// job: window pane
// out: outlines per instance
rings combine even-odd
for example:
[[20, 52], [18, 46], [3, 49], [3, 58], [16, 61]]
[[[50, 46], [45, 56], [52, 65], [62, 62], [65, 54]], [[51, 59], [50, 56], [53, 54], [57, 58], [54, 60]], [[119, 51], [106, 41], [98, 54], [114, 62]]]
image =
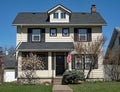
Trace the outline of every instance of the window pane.
[[53, 18], [59, 19], [58, 18], [58, 13], [53, 13]]
[[33, 40], [34, 38], [34, 41], [39, 41], [39, 36], [34, 36]]
[[78, 30], [79, 36], [79, 41], [87, 41], [87, 29], [80, 29]]
[[32, 41], [40, 41], [41, 36], [40, 32], [41, 34], [41, 30], [39, 29], [33, 29], [32, 32]]
[[66, 13], [61, 13], [61, 18], [65, 19], [66, 17]]
[[65, 36], [69, 36], [69, 29], [68, 28], [64, 28], [62, 32], [62, 35]]
[[51, 29], [50, 30], [50, 36], [57, 36], [57, 29], [53, 28]]

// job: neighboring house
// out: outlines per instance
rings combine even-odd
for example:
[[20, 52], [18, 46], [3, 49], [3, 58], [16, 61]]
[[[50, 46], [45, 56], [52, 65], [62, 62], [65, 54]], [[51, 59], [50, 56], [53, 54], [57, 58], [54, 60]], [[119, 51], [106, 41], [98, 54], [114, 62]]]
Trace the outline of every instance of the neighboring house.
[[17, 80], [16, 73], [16, 57], [14, 55], [10, 54], [6, 55], [5, 54], [4, 61], [4, 82], [12, 82]]
[[[75, 57], [71, 63], [67, 64], [66, 59], [67, 56], [70, 51], [74, 50], [74, 47], [73, 42], [76, 41], [91, 42], [98, 38], [97, 37], [102, 35], [102, 26], [106, 25], [106, 22], [96, 10], [96, 6], [92, 5], [90, 13], [80, 12], [73, 12], [65, 7], [61, 5], [58, 5], [45, 12], [22, 12], [18, 14], [13, 22], [13, 25], [17, 27], [17, 30], [16, 47], [17, 48], [16, 52], [18, 63], [18, 77], [20, 80], [22, 73], [21, 65], [22, 57], [25, 57], [28, 53], [33, 52], [40, 56], [44, 57], [44, 62], [45, 66], [44, 70], [36, 70], [37, 77], [41, 78], [41, 80], [44, 79], [51, 81], [52, 77], [54, 76], [55, 78], [62, 75], [69, 66], [69, 70], [75, 69], [76, 68], [77, 58]], [[99, 78], [101, 79], [104, 78], [103, 71], [103, 67], [102, 62], [103, 64], [103, 58], [101, 57], [99, 58], [98, 59], [98, 67], [92, 71], [90, 78]], [[86, 56], [86, 63], [89, 59]]]
[[4, 57], [3, 52], [1, 46], [0, 49], [0, 83], [3, 82], [3, 65], [4, 63], [3, 64], [4, 58], [3, 60]]
[[105, 71], [105, 80], [120, 80], [120, 28], [119, 27], [115, 27], [117, 28], [114, 28], [113, 35], [112, 33], [111, 39], [108, 46], [105, 56], [104, 64], [105, 68], [104, 67]]
[[108, 49], [110, 49], [114, 51], [116, 48], [116, 47], [120, 45], [120, 28], [117, 27], [115, 28], [114, 29], [110, 42], [108, 46]]

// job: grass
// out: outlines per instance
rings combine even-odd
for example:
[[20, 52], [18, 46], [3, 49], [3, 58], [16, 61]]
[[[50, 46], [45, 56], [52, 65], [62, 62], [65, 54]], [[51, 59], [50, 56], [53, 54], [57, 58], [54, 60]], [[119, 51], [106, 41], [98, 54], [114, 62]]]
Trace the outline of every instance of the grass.
[[9, 83], [1, 85], [0, 86], [0, 92], [52, 92], [52, 86], [38, 85], [17, 85]]
[[86, 83], [75, 85], [69, 85], [73, 90], [73, 92], [120, 92], [120, 82], [86, 82]]
[[[80, 84], [69, 85], [73, 90], [73, 92], [120, 92], [120, 82], [84, 82], [86, 83]], [[0, 87], [0, 92], [52, 92], [52, 86], [38, 85], [16, 85], [12, 83], [7, 83], [5, 84], [1, 84]]]

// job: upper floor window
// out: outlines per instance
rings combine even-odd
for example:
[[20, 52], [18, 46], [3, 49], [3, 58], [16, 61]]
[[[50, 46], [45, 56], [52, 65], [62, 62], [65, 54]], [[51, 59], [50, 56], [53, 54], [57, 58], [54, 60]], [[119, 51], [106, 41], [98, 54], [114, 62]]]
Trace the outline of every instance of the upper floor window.
[[74, 31], [74, 41], [84, 41], [82, 42], [92, 41], [92, 35], [91, 37], [92, 33], [91, 35], [91, 29], [89, 28], [75, 28]]
[[87, 29], [79, 29], [78, 32], [79, 37], [79, 41], [87, 41]]
[[58, 19], [58, 13], [54, 12], [56, 13], [53, 13], [53, 17], [54, 19]]
[[66, 13], [61, 13], [61, 19], [65, 19], [66, 17]]
[[57, 29], [55, 28], [51, 28], [50, 31], [50, 36], [53, 37], [57, 36]]
[[63, 28], [62, 31], [62, 36], [69, 36], [69, 28]]
[[32, 29], [32, 41], [40, 41], [41, 39], [41, 30], [39, 29]]

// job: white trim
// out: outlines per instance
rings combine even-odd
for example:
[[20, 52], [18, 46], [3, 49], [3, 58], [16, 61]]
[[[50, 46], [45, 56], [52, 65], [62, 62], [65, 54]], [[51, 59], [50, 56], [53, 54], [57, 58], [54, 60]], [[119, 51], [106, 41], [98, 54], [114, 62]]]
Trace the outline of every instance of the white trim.
[[[41, 30], [40, 29], [32, 29], [32, 41], [35, 42], [41, 41]], [[34, 37], [37, 36], [40, 38], [37, 40], [35, 40]], [[37, 34], [33, 34], [35, 33], [33, 32], [37, 30], [39, 33]]]
[[70, 13], [71, 13], [71, 11], [60, 5], [57, 6], [49, 10], [48, 13], [50, 13], [56, 9], [60, 7], [61, 8]]

